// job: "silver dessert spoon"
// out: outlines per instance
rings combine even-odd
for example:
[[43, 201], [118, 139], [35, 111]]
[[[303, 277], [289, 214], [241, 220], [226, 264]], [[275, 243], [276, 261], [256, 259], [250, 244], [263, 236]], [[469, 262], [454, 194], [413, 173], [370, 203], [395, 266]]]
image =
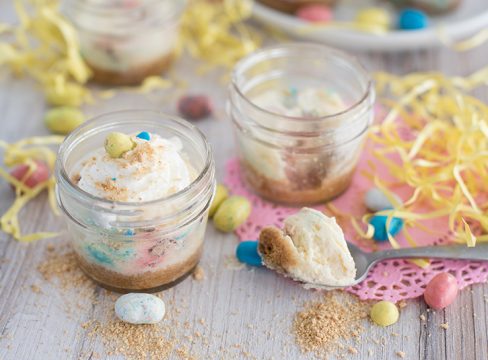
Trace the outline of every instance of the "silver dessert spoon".
[[[345, 287], [356, 285], [364, 280], [372, 266], [383, 260], [392, 259], [407, 259], [418, 258], [441, 259], [473, 260], [480, 261], [488, 261], [488, 243], [480, 243], [473, 247], [468, 247], [465, 245], [456, 245], [434, 246], [385, 250], [367, 253], [363, 251], [354, 244], [347, 242], [348, 247], [356, 267], [356, 276], [355, 281]], [[338, 286], [331, 286], [324, 284], [315, 284], [305, 283], [304, 286], [310, 288], [330, 290], [343, 288]]]

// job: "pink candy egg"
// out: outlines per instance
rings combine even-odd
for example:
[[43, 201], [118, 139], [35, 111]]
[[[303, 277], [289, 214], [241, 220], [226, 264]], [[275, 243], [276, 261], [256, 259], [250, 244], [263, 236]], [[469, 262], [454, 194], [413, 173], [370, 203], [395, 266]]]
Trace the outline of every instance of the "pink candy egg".
[[327, 22], [332, 20], [333, 14], [330, 8], [324, 5], [314, 4], [310, 5], [304, 6], [297, 10], [296, 15], [299, 18], [305, 21], [312, 22]]
[[424, 299], [427, 304], [432, 308], [438, 310], [442, 309], [450, 305], [455, 299], [457, 295], [458, 291], [458, 286], [457, 281], [455, 277], [448, 273], [440, 273], [430, 280], [426, 287], [424, 294]]
[[29, 166], [26, 164], [21, 164], [14, 167], [10, 174], [19, 181], [23, 181], [24, 184], [29, 187], [32, 188], [45, 181], [49, 179], [49, 169], [47, 165], [42, 161], [35, 160], [37, 166], [35, 170], [25, 179], [24, 178], [29, 170]]

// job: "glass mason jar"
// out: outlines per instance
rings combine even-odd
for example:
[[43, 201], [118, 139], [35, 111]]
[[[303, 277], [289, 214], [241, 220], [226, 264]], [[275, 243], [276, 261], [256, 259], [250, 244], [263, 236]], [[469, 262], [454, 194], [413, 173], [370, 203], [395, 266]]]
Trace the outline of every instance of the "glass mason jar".
[[[251, 54], [237, 63], [233, 71], [228, 107], [228, 112], [233, 124], [242, 177], [258, 195], [275, 202], [296, 205], [304, 205], [322, 202], [337, 196], [347, 189], [350, 184], [369, 127], [373, 119], [374, 89], [369, 75], [355, 59], [342, 52], [321, 45], [298, 43], [294, 43], [264, 49]], [[312, 89], [322, 89], [333, 93], [335, 98], [341, 98], [342, 110], [327, 115], [291, 116], [272, 111], [256, 103], [256, 99], [271, 91], [286, 91], [291, 88], [298, 93]]]
[[65, 0], [63, 11], [77, 30], [79, 38], [82, 56], [93, 71], [93, 80], [103, 84], [112, 85], [136, 85], [149, 75], [159, 75], [169, 67], [172, 62], [175, 48], [178, 37], [180, 18], [185, 6], [185, 0], [106, 0], [102, 1], [86, 0]]
[[[93, 279], [104, 287], [120, 292], [157, 290], [172, 286], [189, 274], [197, 264], [201, 255], [209, 208], [215, 189], [214, 163], [209, 145], [204, 136], [197, 128], [185, 121], [156, 111], [146, 110], [130, 110], [104, 114], [85, 123], [69, 135], [60, 147], [55, 170], [57, 199], [67, 224], [73, 247], [81, 268]], [[73, 180], [75, 168], [86, 154], [102, 146], [106, 135], [111, 132], [137, 133], [143, 130], [166, 138], [177, 137], [182, 143], [184, 156], [197, 175], [194, 181], [184, 189], [165, 198], [143, 202], [126, 202], [110, 201], [90, 194], [79, 188]]]

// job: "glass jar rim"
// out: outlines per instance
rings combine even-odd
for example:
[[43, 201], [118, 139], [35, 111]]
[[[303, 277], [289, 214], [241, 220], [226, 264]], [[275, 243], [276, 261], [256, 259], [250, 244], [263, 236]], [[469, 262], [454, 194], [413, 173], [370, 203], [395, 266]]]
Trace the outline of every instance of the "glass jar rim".
[[[270, 116], [280, 117], [283, 120], [287, 120], [291, 122], [322, 122], [325, 120], [332, 120], [345, 114], [357, 108], [367, 100], [373, 89], [373, 81], [366, 70], [356, 57], [352, 56], [345, 52], [321, 44], [292, 42], [292, 43], [277, 45], [263, 48], [248, 55], [237, 62], [233, 69], [231, 79], [231, 86], [244, 101], [252, 107]], [[316, 50], [326, 54], [330, 54], [352, 65], [357, 72], [364, 76], [366, 83], [364, 94], [355, 102], [342, 111], [332, 114], [316, 117], [298, 117], [285, 115], [268, 110], [252, 102], [244, 93], [241, 89], [238, 83], [238, 73], [266, 58], [279, 56], [285, 54], [291, 50], [295, 50], [299, 51], [301, 49]]]
[[[96, 202], [107, 205], [118, 205], [127, 208], [133, 207], [138, 208], [157, 204], [161, 202], [177, 200], [187, 194], [189, 190], [202, 181], [211, 169], [213, 163], [210, 145], [202, 131], [187, 121], [175, 116], [169, 115], [159, 110], [143, 109], [132, 109], [128, 110], [121, 110], [104, 113], [94, 117], [81, 125], [68, 135], [60, 146], [58, 152], [56, 163], [56, 176], [65, 183], [70, 190]], [[166, 119], [176, 123], [190, 131], [194, 132], [204, 145], [205, 153], [205, 162], [204, 166], [195, 179], [184, 188], [168, 196], [152, 200], [139, 202], [132, 202], [116, 201], [110, 200], [93, 195], [77, 186], [72, 182], [65, 168], [62, 155], [67, 149], [80, 141], [74, 140], [82, 134], [85, 129], [105, 117], [119, 114], [142, 113], [162, 116]], [[88, 132], [96, 132], [98, 128], [94, 128]]]

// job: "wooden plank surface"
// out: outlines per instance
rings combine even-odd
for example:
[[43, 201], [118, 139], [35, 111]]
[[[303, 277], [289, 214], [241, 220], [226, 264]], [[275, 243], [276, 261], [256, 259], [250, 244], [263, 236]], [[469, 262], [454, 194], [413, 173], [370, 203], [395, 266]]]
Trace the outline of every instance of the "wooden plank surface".
[[[168, 306], [168, 323], [172, 325], [180, 341], [197, 359], [285, 359], [312, 358], [312, 354], [301, 354], [294, 344], [291, 327], [294, 314], [305, 301], [321, 298], [322, 294], [304, 290], [299, 286], [263, 269], [234, 270], [228, 266], [226, 257], [233, 254], [237, 241], [235, 235], [222, 235], [209, 226], [207, 230], [205, 250], [202, 263], [206, 276], [201, 282], [189, 279], [162, 294]], [[90, 319], [104, 317], [113, 306], [113, 293], [94, 287], [90, 296], [81, 296], [74, 290], [61, 291], [58, 286], [45, 281], [37, 270], [37, 265], [45, 260], [47, 245], [66, 243], [67, 233], [58, 238], [27, 245], [18, 243], [0, 232], [0, 360], [121, 358], [105, 356], [101, 339], [88, 335], [81, 325]], [[484, 295], [488, 293], [488, 285], [477, 285], [461, 292], [455, 303], [444, 311], [428, 312], [424, 303], [417, 300], [409, 301], [398, 323], [386, 329], [367, 324], [361, 343], [357, 344], [358, 354], [348, 354], [349, 359], [395, 359], [397, 351], [403, 351], [406, 359], [488, 359], [487, 305]], [[41, 121], [46, 106], [41, 93], [30, 79], [15, 79], [2, 73], [0, 88], [0, 140], [14, 141], [27, 136], [48, 134]], [[451, 74], [466, 75], [486, 64], [488, 47], [484, 46], [471, 52], [460, 54], [446, 50], [396, 54], [361, 54], [360, 58], [368, 69], [404, 73], [420, 70], [436, 70]], [[223, 179], [225, 163], [233, 154], [233, 141], [229, 122], [225, 115], [226, 87], [218, 73], [198, 77], [194, 75], [195, 62], [183, 58], [176, 66], [175, 74], [188, 82], [189, 91], [209, 93], [216, 105], [216, 117], [197, 123], [212, 143], [215, 153], [218, 179]], [[90, 116], [113, 110], [131, 108], [154, 108], [175, 114], [174, 101], [178, 94], [170, 90], [147, 96], [122, 93], [111, 99], [85, 107], [85, 112]], [[44, 229], [63, 231], [61, 220], [50, 212], [45, 196], [40, 196], [22, 215], [23, 232], [30, 232]], [[9, 186], [2, 182], [0, 186], [0, 212], [4, 212], [14, 198]], [[0, 22], [13, 16], [3, 3], [0, 7]], [[170, 358], [184, 358], [183, 354], [175, 352]], [[441, 323], [449, 323], [449, 330], [440, 329]], [[32, 291], [31, 285], [39, 286], [41, 293]], [[486, 91], [479, 91], [484, 100], [488, 99]], [[427, 316], [427, 322], [420, 321], [421, 313]], [[385, 346], [374, 344], [378, 339], [384, 342]]]

